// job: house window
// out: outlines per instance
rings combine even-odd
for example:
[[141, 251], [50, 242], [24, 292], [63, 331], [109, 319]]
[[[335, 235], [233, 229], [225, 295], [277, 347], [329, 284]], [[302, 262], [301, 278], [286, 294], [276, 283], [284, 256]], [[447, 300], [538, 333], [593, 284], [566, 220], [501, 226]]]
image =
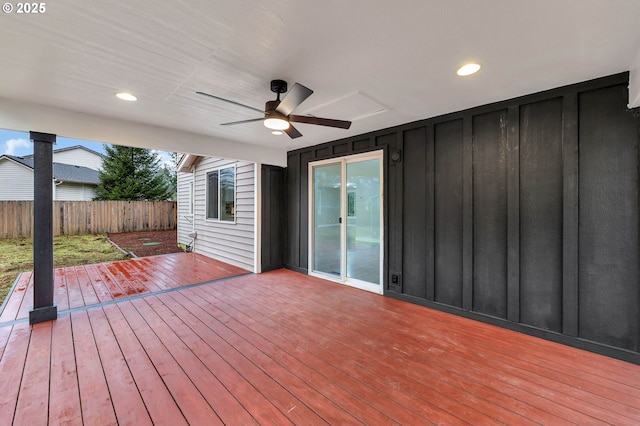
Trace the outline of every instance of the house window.
[[235, 167], [223, 168], [207, 173], [207, 219], [233, 222], [235, 219]]

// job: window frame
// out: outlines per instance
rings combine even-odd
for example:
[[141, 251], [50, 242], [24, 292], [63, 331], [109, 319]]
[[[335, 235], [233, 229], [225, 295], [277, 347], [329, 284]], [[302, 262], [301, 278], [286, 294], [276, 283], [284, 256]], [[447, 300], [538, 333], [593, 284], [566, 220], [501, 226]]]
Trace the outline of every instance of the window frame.
[[[205, 221], [211, 222], [231, 224], [235, 224], [237, 220], [237, 167], [236, 163], [231, 165], [219, 166], [207, 171], [205, 177], [205, 192], [206, 196], [205, 215]], [[233, 220], [220, 219], [222, 211], [221, 195], [220, 193], [221, 185], [220, 172], [227, 169], [233, 169]], [[216, 189], [218, 200], [218, 205], [217, 218], [210, 217], [209, 206], [210, 208], [210, 189], [209, 191], [210, 181], [209, 176], [214, 173], [218, 173], [218, 184]]]
[[189, 182], [189, 189], [188, 214], [189, 216], [193, 217], [195, 209], [195, 183], [192, 175], [192, 179]]

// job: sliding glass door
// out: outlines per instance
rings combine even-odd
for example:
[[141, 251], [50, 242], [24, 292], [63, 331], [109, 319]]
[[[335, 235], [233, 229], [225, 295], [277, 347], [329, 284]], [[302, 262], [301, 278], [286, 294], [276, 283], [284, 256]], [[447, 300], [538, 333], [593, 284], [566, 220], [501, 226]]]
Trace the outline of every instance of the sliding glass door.
[[376, 152], [311, 163], [310, 168], [310, 273], [328, 278], [371, 291], [382, 293], [383, 225], [382, 194], [382, 152]]

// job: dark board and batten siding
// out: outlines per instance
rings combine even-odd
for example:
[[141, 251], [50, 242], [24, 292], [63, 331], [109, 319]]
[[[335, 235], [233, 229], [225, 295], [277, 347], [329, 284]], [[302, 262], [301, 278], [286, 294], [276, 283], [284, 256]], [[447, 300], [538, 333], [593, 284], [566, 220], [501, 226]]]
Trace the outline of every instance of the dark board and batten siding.
[[[285, 265], [306, 272], [308, 251], [308, 162], [385, 148], [385, 295], [392, 296], [634, 362], [640, 364], [639, 175], [640, 113], [626, 109], [628, 73], [623, 73], [317, 146], [289, 152], [287, 176], [288, 230]], [[397, 284], [389, 278], [398, 275]]]
[[562, 97], [548, 100], [522, 105], [519, 112], [519, 201], [520, 219], [519, 223], [520, 277], [520, 322], [556, 332], [562, 332], [562, 225], [563, 221], [562, 108]]
[[268, 165], [261, 165], [261, 186], [262, 190], [261, 199], [261, 271], [264, 272], [284, 267], [284, 250], [286, 239], [286, 210], [285, 183], [286, 169], [281, 167]]
[[473, 281], [473, 310], [501, 318], [507, 318], [507, 149], [507, 110], [498, 111], [475, 115], [471, 118], [473, 133]]
[[579, 166], [578, 301], [578, 335], [583, 338], [640, 352], [640, 308], [638, 303], [640, 296], [638, 233], [638, 128], [625, 109], [627, 94], [626, 86], [618, 86], [580, 93], [578, 97], [579, 125]]

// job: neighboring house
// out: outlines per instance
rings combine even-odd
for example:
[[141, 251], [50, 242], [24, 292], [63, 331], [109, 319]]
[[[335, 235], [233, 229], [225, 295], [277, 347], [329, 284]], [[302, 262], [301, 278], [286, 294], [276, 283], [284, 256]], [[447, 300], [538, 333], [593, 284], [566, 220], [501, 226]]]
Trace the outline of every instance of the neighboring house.
[[[102, 160], [102, 155], [98, 153], [80, 146], [54, 150], [53, 178], [54, 200], [75, 201], [91, 201], [96, 195], [96, 189], [99, 183], [99, 170]], [[0, 160], [0, 200], [33, 200], [34, 183], [33, 162], [33, 155], [21, 157], [8, 155], [1, 155]]]
[[193, 251], [230, 264], [255, 272], [259, 272], [260, 267], [257, 261], [256, 193], [256, 174], [257, 167], [255, 163], [229, 160], [186, 154], [181, 159], [178, 166], [178, 243], [187, 246]]
[[[81, 166], [95, 170], [100, 170], [102, 167], [102, 162], [104, 157], [102, 154], [80, 145], [57, 149], [53, 151], [53, 162]], [[22, 157], [26, 159], [33, 159], [33, 154]]]

